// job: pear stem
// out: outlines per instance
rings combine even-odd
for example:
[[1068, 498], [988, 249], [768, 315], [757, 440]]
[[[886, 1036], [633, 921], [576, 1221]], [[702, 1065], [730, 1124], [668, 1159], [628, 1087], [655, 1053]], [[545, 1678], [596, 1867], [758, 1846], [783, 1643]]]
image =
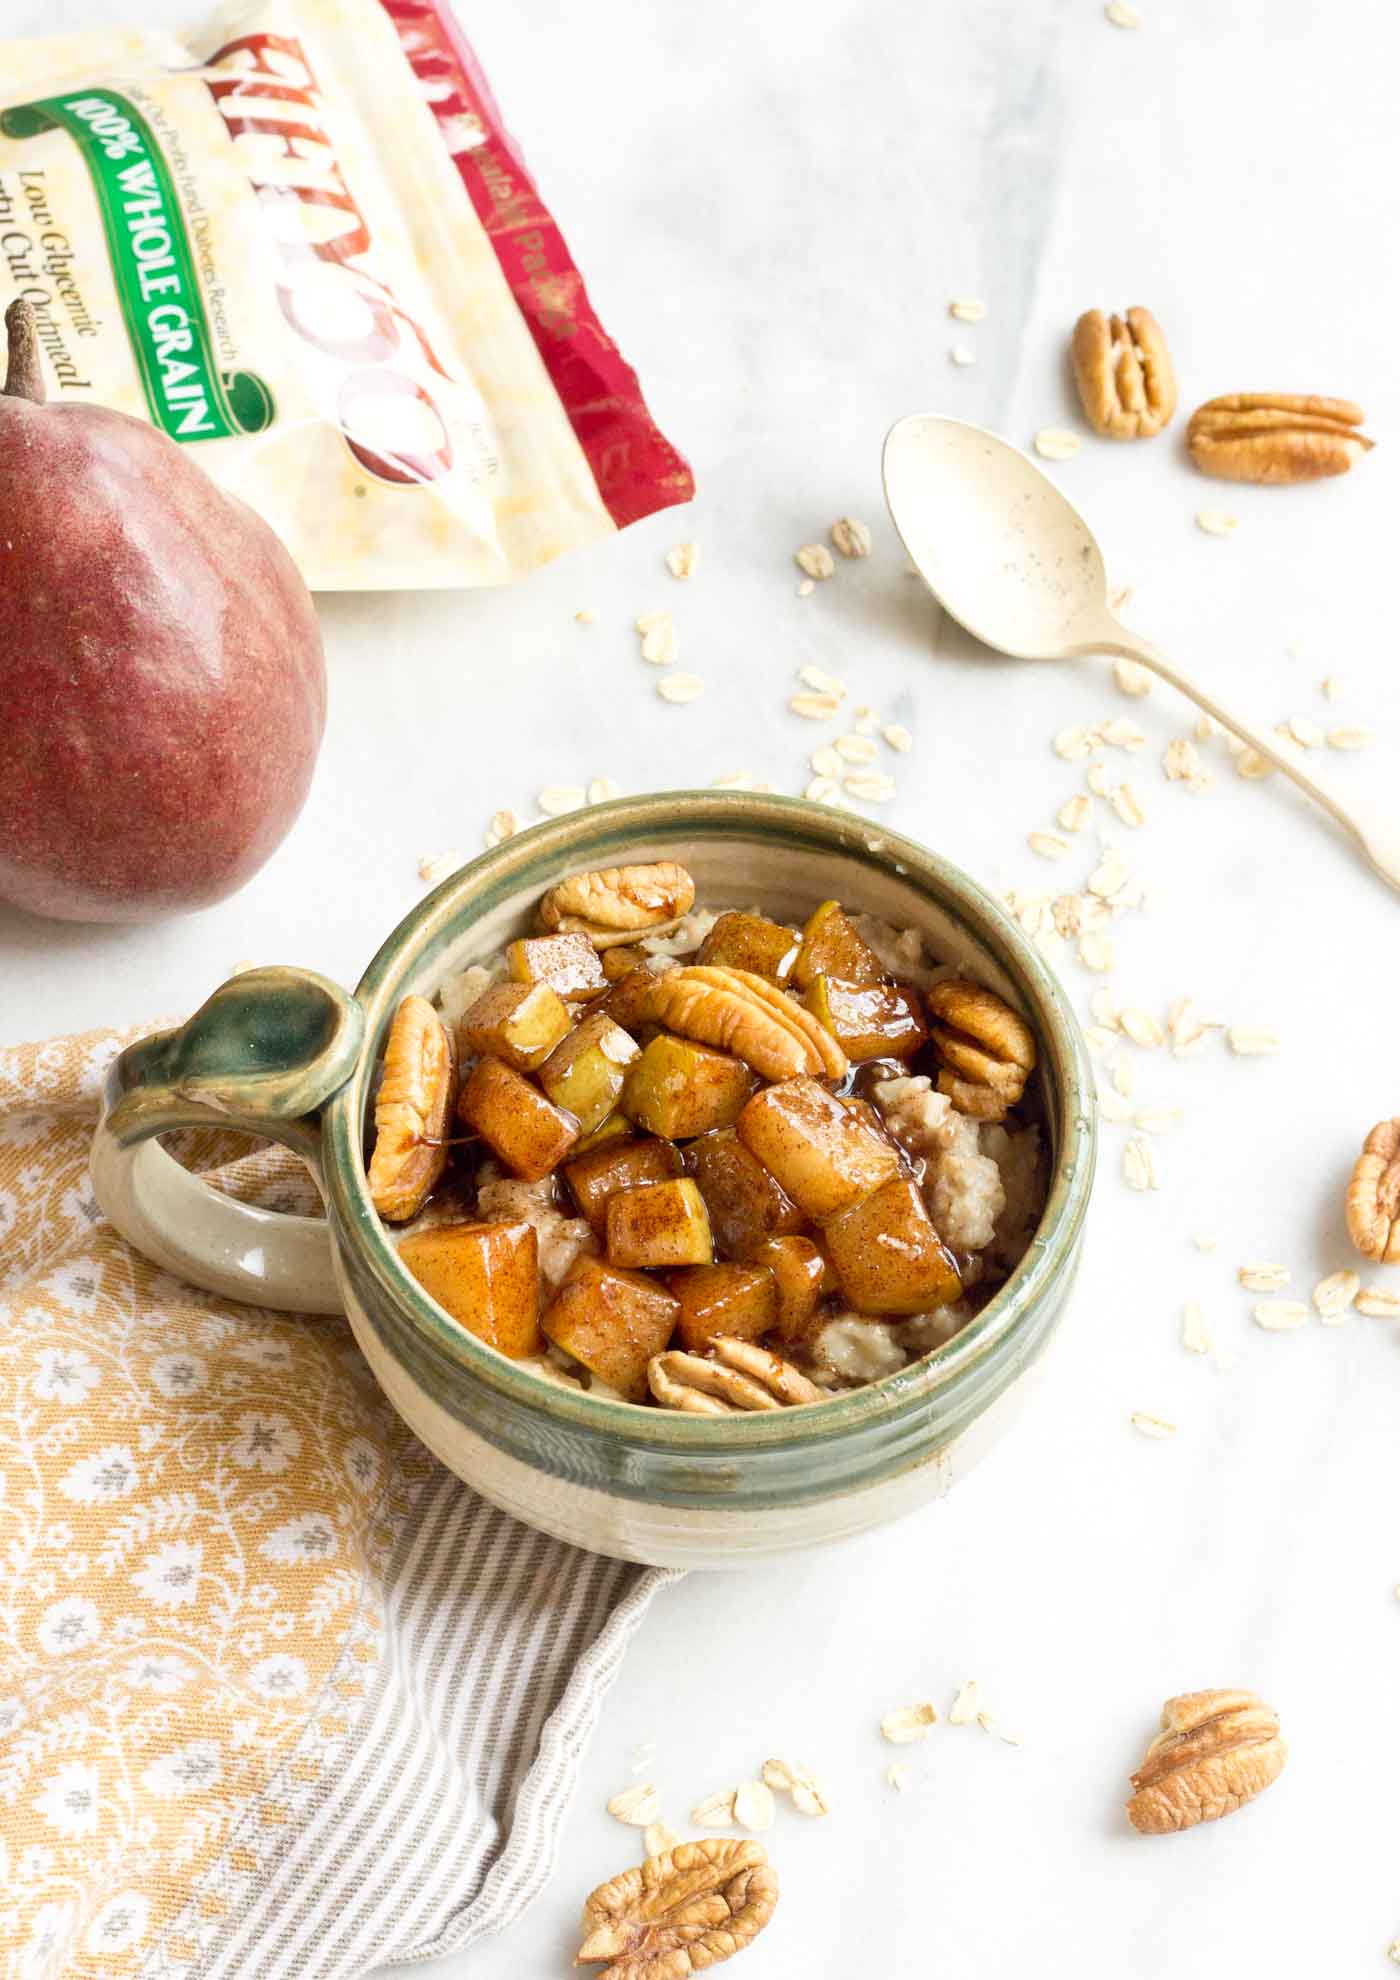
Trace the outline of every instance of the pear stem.
[[37, 320], [32, 304], [21, 297], [11, 303], [5, 314], [5, 325], [8, 336], [8, 368], [3, 388], [3, 394], [26, 399], [36, 404], [44, 404], [46, 396], [37, 332]]

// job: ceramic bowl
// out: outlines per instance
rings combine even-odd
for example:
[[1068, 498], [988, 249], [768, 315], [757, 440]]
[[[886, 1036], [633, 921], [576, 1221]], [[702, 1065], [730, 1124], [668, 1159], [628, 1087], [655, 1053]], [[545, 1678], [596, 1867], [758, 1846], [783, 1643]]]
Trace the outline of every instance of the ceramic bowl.
[[[93, 1153], [94, 1186], [113, 1223], [159, 1263], [213, 1290], [259, 1304], [344, 1314], [385, 1392], [425, 1444], [470, 1485], [527, 1523], [603, 1554], [668, 1566], [728, 1566], [849, 1536], [940, 1496], [1001, 1433], [1030, 1389], [1071, 1290], [1095, 1162], [1094, 1091], [1080, 1031], [1056, 978], [1003, 909], [948, 861], [903, 837], [842, 811], [793, 799], [736, 793], [683, 792], [621, 800], [536, 826], [462, 869], [408, 913], [369, 966], [353, 998], [323, 978], [296, 969], [249, 971], [224, 986], [186, 1026], [130, 1047], [115, 1064]], [[430, 995], [448, 974], [493, 956], [528, 924], [541, 893], [570, 871], [661, 857], [682, 861], [694, 875], [701, 904], [752, 906], [797, 921], [828, 896], [922, 933], [934, 955], [972, 971], [1024, 1012], [1037, 1037], [1050, 1165], [1049, 1201], [1019, 1268], [969, 1325], [930, 1357], [869, 1386], [802, 1409], [712, 1418], [628, 1405], [549, 1383], [479, 1343], [437, 1307], [406, 1270], [367, 1196], [364, 1149], [373, 1073], [393, 1011], [408, 992]], [[311, 1164], [325, 1199], [326, 1221], [279, 1217], [216, 1195], [174, 1163], [155, 1138], [168, 1129], [214, 1121], [283, 1139]]]

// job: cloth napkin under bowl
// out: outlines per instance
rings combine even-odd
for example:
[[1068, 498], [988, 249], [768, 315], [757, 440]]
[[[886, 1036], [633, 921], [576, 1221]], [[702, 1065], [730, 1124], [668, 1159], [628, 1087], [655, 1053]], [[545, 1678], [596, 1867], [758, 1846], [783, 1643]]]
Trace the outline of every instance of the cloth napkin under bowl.
[[[0, 1051], [0, 1953], [22, 1980], [128, 1975], [140, 1980], [343, 1980], [378, 1964], [456, 1950], [517, 1918], [546, 1880], [584, 1747], [629, 1639], [666, 1576], [592, 1557], [518, 1525], [440, 1468], [385, 1404], [342, 1323], [238, 1306], [180, 1284], [135, 1254], [105, 1222], [87, 1184], [86, 1159], [101, 1077], [124, 1039], [104, 1032]], [[183, 1136], [179, 1157], [218, 1187], [270, 1208], [315, 1213], [315, 1189], [286, 1152], [211, 1134]]]

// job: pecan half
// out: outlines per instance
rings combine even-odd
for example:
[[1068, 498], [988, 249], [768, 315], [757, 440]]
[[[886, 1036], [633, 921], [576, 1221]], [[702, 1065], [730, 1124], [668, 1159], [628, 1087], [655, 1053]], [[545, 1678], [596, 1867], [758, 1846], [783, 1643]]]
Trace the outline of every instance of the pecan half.
[[1378, 1123], [1368, 1135], [1353, 1170], [1346, 1194], [1346, 1219], [1348, 1232], [1356, 1249], [1366, 1258], [1385, 1263], [1400, 1263], [1400, 1116]]
[[540, 923], [548, 930], [584, 934], [600, 949], [634, 940], [639, 933], [661, 933], [673, 927], [694, 906], [695, 884], [688, 871], [673, 861], [601, 869], [574, 875], [549, 890], [538, 909]]
[[1072, 367], [1082, 408], [1091, 426], [1102, 436], [1123, 439], [1155, 436], [1171, 421], [1177, 406], [1177, 388], [1171, 358], [1161, 328], [1147, 309], [1133, 306], [1121, 316], [1091, 309], [1078, 318], [1071, 341]]
[[1135, 1792], [1127, 1804], [1128, 1819], [1143, 1834], [1165, 1834], [1224, 1817], [1255, 1797], [1277, 1778], [1288, 1757], [1277, 1714], [1252, 1692], [1214, 1688], [1170, 1698], [1161, 1709], [1162, 1730], [1151, 1743], [1141, 1767], [1131, 1776]]
[[717, 965], [697, 965], [678, 968], [659, 976], [646, 998], [645, 1017], [680, 1035], [735, 1055], [771, 1082], [803, 1075], [838, 1080], [849, 1070], [846, 1055], [829, 1032], [805, 1009], [767, 979], [752, 972]]
[[415, 1215], [444, 1171], [449, 1157], [445, 1139], [454, 1096], [455, 1056], [451, 1037], [433, 1006], [421, 997], [411, 995], [399, 1003], [385, 1045], [382, 1079], [374, 1106], [375, 1140], [368, 1171], [368, 1186], [374, 1207], [385, 1219], [401, 1223]]
[[753, 1941], [771, 1919], [778, 1897], [778, 1879], [757, 1842], [715, 1838], [681, 1844], [598, 1886], [585, 1902], [582, 1924], [584, 1939], [574, 1963], [611, 1962], [597, 1980], [685, 1980], [731, 1957]]
[[1358, 430], [1364, 417], [1361, 407], [1343, 400], [1302, 395], [1265, 393], [1225, 395], [1203, 404], [1192, 416], [1187, 427], [1187, 446], [1195, 466], [1216, 478], [1262, 484], [1289, 484], [1346, 473], [1375, 444]]
[[979, 1120], [998, 1122], [1022, 1096], [1028, 1076], [1037, 1063], [1034, 1037], [1026, 1023], [989, 989], [962, 978], [950, 978], [933, 986], [927, 996], [931, 1038], [943, 1064], [937, 1086], [961, 1112]]
[[710, 1344], [710, 1358], [672, 1349], [653, 1357], [647, 1369], [653, 1397], [665, 1407], [696, 1414], [717, 1415], [779, 1409], [825, 1400], [824, 1393], [793, 1365], [755, 1343], [720, 1336]]

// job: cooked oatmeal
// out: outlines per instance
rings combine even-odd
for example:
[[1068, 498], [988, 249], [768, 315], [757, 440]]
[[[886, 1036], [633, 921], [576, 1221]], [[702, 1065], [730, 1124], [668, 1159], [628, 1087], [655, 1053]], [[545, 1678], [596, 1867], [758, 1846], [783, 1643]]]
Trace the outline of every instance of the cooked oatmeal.
[[[919, 934], [824, 901], [799, 929], [760, 911], [699, 905], [686, 870], [665, 862], [570, 876], [543, 898], [537, 930], [442, 983], [434, 1001], [406, 998], [389, 1032], [392, 1112], [378, 1106], [369, 1164], [370, 1195], [395, 1234], [402, 1261], [455, 1323], [548, 1381], [634, 1403], [712, 1415], [793, 1406], [878, 1381], [943, 1346], [982, 1306], [1024, 1255], [1044, 1206], [1046, 1178], [1030, 1028], [997, 995], [929, 955]], [[456, 1114], [456, 1133], [429, 1127]]]

